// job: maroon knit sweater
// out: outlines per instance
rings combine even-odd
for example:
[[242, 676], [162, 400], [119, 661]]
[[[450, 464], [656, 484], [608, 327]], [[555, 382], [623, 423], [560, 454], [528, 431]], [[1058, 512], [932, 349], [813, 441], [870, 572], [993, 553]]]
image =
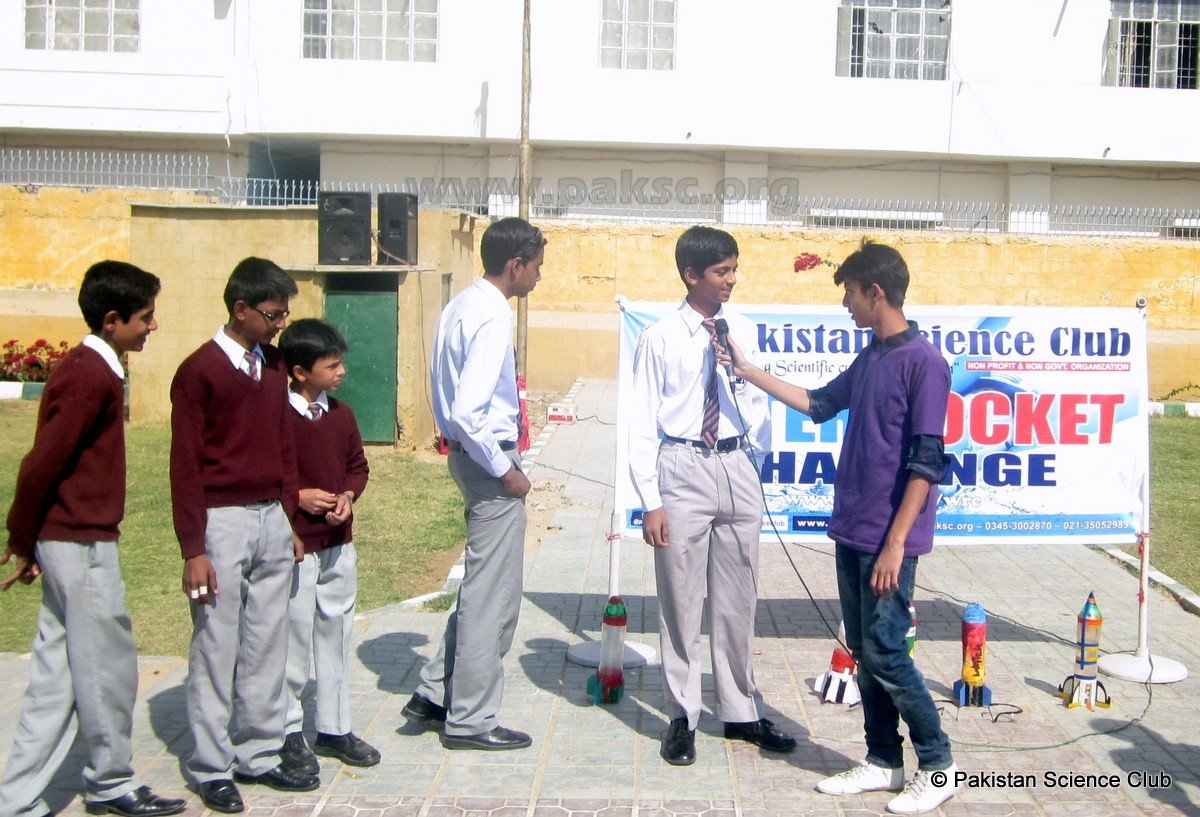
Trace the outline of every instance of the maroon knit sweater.
[[205, 553], [205, 533], [208, 508], [248, 504], [279, 499], [290, 519], [297, 503], [295, 449], [285, 413], [294, 413], [289, 404], [281, 354], [271, 345], [260, 345], [266, 360], [259, 383], [233, 366], [229, 358], [214, 341], [207, 342], [180, 364], [171, 387], [172, 417], [170, 476], [175, 530], [184, 559]]
[[[356, 499], [362, 495], [367, 483], [369, 469], [356, 419], [349, 406], [329, 396], [329, 408], [317, 422], [292, 410], [288, 411], [290, 427], [294, 437], [298, 466], [298, 489], [317, 488], [336, 493], [352, 491]], [[292, 519], [293, 527], [304, 543], [307, 554], [352, 541], [352, 518], [340, 525], [332, 526], [326, 521], [324, 514], [315, 515], [298, 508]]]
[[123, 383], [98, 352], [80, 344], [66, 353], [53, 372], [42, 394], [33, 446], [20, 465], [14, 499], [7, 520], [9, 546], [16, 555], [33, 557], [37, 539], [85, 542], [117, 540], [124, 511], [126, 488], [126, 466], [123, 415], [124, 406]]

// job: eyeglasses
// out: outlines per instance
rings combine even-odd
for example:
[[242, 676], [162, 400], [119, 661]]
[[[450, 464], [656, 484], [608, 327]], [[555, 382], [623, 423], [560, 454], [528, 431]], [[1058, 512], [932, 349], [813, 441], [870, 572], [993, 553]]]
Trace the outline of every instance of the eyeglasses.
[[287, 318], [290, 314], [290, 310], [285, 309], [272, 312], [265, 311], [257, 308], [258, 307], [250, 307], [255, 311], [262, 315], [269, 323], [277, 323]]

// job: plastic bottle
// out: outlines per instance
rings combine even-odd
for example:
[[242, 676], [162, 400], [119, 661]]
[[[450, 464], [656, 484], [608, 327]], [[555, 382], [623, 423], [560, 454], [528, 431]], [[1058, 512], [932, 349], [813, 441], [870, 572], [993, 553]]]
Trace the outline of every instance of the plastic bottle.
[[589, 682], [589, 691], [596, 703], [606, 703], [615, 704], [621, 699], [623, 692], [623, 664], [624, 644], [627, 621], [627, 613], [622, 598], [618, 596], [611, 596], [608, 601], [602, 619], [600, 659], [596, 674]]

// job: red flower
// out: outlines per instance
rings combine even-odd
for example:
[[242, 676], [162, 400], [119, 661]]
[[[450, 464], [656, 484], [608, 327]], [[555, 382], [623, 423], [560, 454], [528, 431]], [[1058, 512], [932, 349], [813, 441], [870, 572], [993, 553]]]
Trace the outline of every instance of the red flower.
[[823, 262], [819, 255], [812, 253], [801, 253], [795, 257], [794, 268], [795, 272], [811, 270]]
[[33, 348], [38, 349], [43, 348], [49, 345], [45, 339], [38, 339], [33, 343]]

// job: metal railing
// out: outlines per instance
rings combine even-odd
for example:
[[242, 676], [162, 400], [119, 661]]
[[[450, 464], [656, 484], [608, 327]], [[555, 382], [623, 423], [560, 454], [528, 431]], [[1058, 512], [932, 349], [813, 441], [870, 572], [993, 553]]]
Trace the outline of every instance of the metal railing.
[[[983, 202], [781, 196], [760, 199], [688, 190], [687, 196], [668, 190], [649, 195], [612, 188], [586, 190], [575, 185], [537, 190], [531, 197], [530, 216], [539, 220], [624, 222], [629, 223], [709, 223], [772, 226], [801, 229], [916, 231], [1200, 240], [1200, 209], [1122, 207], [1095, 205], [1054, 206]], [[516, 182], [508, 179], [408, 179], [402, 182], [369, 182], [257, 179], [212, 175], [207, 155], [114, 151], [49, 150], [0, 148], [0, 184], [92, 188], [184, 189], [225, 204], [252, 206], [303, 206], [316, 204], [319, 192], [412, 193], [422, 206], [467, 210], [481, 216], [504, 216], [517, 214]]]
[[0, 183], [6, 184], [60, 187], [207, 190], [212, 180], [207, 156], [198, 154], [158, 153], [153, 152], [2, 148], [0, 152]]

